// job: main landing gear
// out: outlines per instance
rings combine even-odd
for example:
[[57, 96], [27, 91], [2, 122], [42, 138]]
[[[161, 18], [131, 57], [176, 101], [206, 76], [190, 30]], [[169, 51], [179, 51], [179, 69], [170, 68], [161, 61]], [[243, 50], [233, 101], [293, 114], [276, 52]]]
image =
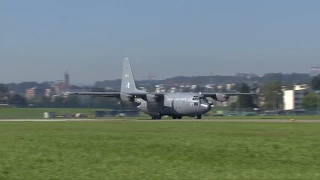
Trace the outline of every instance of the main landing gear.
[[[162, 115], [158, 114], [159, 115], [155, 115], [151, 116], [153, 120], [154, 119], [161, 119], [162, 117]], [[180, 115], [172, 115], [172, 117], [171, 115], [172, 119], [182, 119], [182, 116]], [[195, 119], [200, 119], [203, 117], [200, 115], [195, 115], [195, 117], [194, 115]]]
[[181, 116], [172, 116], [173, 119], [181, 119], [183, 117]]
[[159, 114], [155, 116], [151, 116], [153, 120], [154, 119], [161, 119], [163, 117]]

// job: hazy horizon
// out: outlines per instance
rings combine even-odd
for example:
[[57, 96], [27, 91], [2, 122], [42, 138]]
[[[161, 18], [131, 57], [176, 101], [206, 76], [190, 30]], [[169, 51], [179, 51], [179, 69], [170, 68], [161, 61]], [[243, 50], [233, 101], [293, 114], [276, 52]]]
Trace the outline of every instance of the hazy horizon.
[[127, 56], [130, 60], [136, 80], [147, 79], [148, 74], [152, 73], [156, 79], [163, 79], [176, 76], [204, 76], [211, 75], [233, 75], [237, 73], [252, 73], [260, 75], [267, 73], [309, 73], [309, 67], [320, 66], [320, 24], [318, 20], [320, 16], [319, 6], [320, 1], [277, 0], [263, 1], [246, 0], [242, 1], [215, 1], [211, 0], [193, 1], [171, 1], [167, 0], [159, 1], [106, 1], [98, 0], [94, 1], [72, 0], [62, 2], [33, 0], [26, 1], [2, 0], [0, 4], [0, 21], [1, 25], [0, 52], [1, 67], [0, 78], [1, 83], [32, 81], [42, 82], [63, 79], [64, 71], [69, 70], [71, 84], [91, 84], [97, 81], [117, 79], [121, 78], [122, 61]]

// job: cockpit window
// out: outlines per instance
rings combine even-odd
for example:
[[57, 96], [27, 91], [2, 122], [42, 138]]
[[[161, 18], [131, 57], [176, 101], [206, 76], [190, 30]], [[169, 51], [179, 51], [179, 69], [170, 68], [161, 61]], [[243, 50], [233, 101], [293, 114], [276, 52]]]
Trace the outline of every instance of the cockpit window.
[[203, 102], [207, 103], [208, 101], [205, 96], [203, 96], [199, 98], [203, 101], [201, 102]]

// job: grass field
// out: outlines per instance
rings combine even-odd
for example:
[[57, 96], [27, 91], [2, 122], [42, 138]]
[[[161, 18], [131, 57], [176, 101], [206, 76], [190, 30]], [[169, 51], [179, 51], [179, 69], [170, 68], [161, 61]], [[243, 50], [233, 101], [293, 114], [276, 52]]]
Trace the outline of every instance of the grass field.
[[0, 179], [6, 180], [25, 179], [117, 179], [207, 179], [302, 179], [320, 179], [320, 158], [320, 123], [245, 123], [191, 122], [145, 122], [0, 122]]
[[[99, 110], [107, 110], [105, 109], [99, 109], [81, 108], [83, 109], [71, 108], [0, 108], [0, 119], [36, 119], [43, 118], [43, 113], [46, 112], [55, 112], [59, 115], [66, 114], [72, 114], [81, 113], [89, 115], [93, 115], [94, 111]], [[226, 117], [220, 116], [203, 116], [204, 119], [289, 119], [293, 118], [299, 120], [320, 120], [320, 116], [304, 116], [298, 115], [300, 116], [224, 116]], [[150, 119], [150, 116], [141, 113], [141, 117], [138, 118], [142, 119]], [[182, 117], [185, 119], [191, 119], [188, 117]]]
[[[0, 108], [0, 119], [9, 118], [17, 118], [21, 119], [26, 118], [43, 118], [43, 113], [46, 112], [55, 112], [59, 115], [66, 114], [74, 114], [78, 113], [89, 114], [94, 114], [92, 113], [96, 110], [102, 110], [100, 109], [80, 108], [81, 109], [73, 108]], [[102, 109], [105, 110], [107, 109]]]

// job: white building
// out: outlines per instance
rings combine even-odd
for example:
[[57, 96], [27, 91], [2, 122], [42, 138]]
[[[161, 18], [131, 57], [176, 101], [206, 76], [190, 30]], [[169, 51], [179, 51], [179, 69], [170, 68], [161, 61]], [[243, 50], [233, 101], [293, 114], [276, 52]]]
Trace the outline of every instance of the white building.
[[302, 85], [294, 85], [294, 86], [293, 90], [283, 90], [283, 94], [284, 110], [302, 109], [302, 104], [303, 98], [308, 87], [308, 86], [304, 84]]
[[294, 90], [305, 90], [309, 88], [310, 87], [306, 84], [302, 84], [300, 85], [294, 85]]

